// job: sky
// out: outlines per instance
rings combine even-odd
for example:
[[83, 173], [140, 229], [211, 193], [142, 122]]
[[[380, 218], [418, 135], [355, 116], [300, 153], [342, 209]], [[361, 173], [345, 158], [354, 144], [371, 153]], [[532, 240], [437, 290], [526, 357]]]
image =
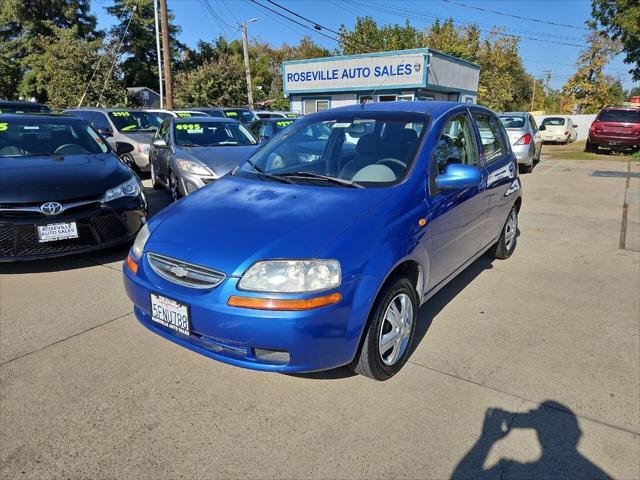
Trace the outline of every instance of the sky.
[[[334, 0], [274, 0], [279, 4], [323, 26], [337, 31], [341, 24], [352, 28], [357, 16], [371, 15], [379, 24], [403, 24], [407, 18], [415, 28], [423, 29], [431, 25], [435, 17], [445, 19], [452, 17], [458, 25], [476, 23], [485, 34], [492, 26], [504, 27], [506, 33], [525, 37], [520, 42], [520, 54], [527, 72], [537, 76], [547, 70], [551, 70], [550, 88], [560, 89], [575, 70], [574, 64], [586, 44], [585, 22], [591, 19], [590, 0]], [[240, 38], [239, 22], [255, 18], [259, 20], [249, 24], [249, 37], [266, 41], [276, 46], [286, 43], [295, 44], [305, 35], [311, 36], [316, 42], [332, 51], [337, 47], [337, 41], [322, 36], [319, 32], [292, 23], [262, 8], [248, 0], [167, 0], [168, 5], [175, 15], [175, 23], [183, 29], [178, 38], [192, 48], [200, 40], [211, 41], [222, 35], [230, 39]], [[627, 65], [623, 63], [623, 55], [619, 55], [606, 68], [605, 73], [620, 79], [625, 89], [640, 85], [632, 82]], [[112, 0], [92, 0], [92, 7], [101, 28], [108, 29], [116, 19], [105, 12]], [[531, 18], [563, 25], [553, 25], [521, 18], [514, 18], [510, 15]], [[258, 0], [273, 9], [278, 9], [264, 0]], [[324, 31], [328, 36], [337, 37], [332, 32]], [[489, 10], [503, 14], [484, 11], [479, 9]]]

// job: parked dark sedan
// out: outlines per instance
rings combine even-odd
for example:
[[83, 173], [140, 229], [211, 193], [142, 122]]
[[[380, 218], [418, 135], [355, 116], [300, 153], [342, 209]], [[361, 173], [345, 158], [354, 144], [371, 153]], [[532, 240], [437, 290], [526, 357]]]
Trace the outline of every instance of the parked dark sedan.
[[226, 107], [190, 107], [191, 110], [201, 111], [212, 117], [225, 118], [230, 118], [238, 121], [246, 126], [259, 119], [259, 117], [252, 111], [244, 108]]
[[275, 118], [263, 118], [252, 123], [249, 127], [249, 129], [253, 135], [257, 138], [259, 142], [263, 142], [267, 140], [280, 130], [287, 127], [297, 120], [294, 118]]
[[245, 127], [235, 120], [211, 117], [199, 117], [195, 118], [169, 118], [165, 120], [154, 138], [150, 152], [151, 179], [154, 189], [165, 188], [169, 190], [174, 201], [193, 192], [223, 176], [250, 156], [257, 147], [257, 141]]
[[85, 120], [59, 115], [0, 114], [0, 261], [29, 260], [89, 251], [127, 242], [133, 239], [147, 219], [147, 204], [139, 178], [116, 156], [131, 151], [132, 146], [125, 143], [117, 143], [117, 153]]
[[43, 104], [34, 102], [27, 101], [13, 100], [0, 100], [0, 113], [51, 113], [51, 109], [47, 106]]

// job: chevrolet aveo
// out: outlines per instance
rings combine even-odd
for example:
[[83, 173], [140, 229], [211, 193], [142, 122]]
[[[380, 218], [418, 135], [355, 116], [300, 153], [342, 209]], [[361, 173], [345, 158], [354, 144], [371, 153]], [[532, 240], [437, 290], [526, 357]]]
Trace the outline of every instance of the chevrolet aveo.
[[303, 118], [275, 135], [241, 165], [222, 178], [174, 204], [151, 219], [138, 236], [124, 264], [124, 282], [139, 321], [150, 330], [178, 344], [219, 361], [253, 369], [282, 372], [308, 372], [348, 365], [356, 372], [382, 381], [394, 375], [407, 360], [416, 328], [419, 306], [485, 251], [496, 258], [507, 259], [515, 249], [521, 194], [516, 162], [506, 133], [495, 113], [479, 106], [445, 102], [390, 102], [334, 109]]

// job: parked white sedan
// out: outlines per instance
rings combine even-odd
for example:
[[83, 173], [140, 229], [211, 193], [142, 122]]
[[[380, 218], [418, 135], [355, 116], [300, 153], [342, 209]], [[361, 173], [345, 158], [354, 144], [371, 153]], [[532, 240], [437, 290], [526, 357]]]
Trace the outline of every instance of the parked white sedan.
[[545, 118], [542, 122], [540, 130], [540, 135], [543, 142], [549, 142], [562, 143], [566, 144], [575, 141], [577, 137], [577, 125], [575, 125], [570, 117], [566, 116], [555, 116]]

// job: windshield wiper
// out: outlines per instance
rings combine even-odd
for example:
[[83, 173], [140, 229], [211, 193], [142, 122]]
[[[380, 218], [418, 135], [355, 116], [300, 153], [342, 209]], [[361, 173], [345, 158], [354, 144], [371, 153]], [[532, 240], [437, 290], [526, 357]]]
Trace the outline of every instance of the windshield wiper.
[[353, 188], [365, 188], [364, 186], [356, 182], [348, 180], [330, 176], [308, 172], [301, 171], [299, 172], [285, 173], [281, 175], [282, 177], [293, 178], [297, 177], [322, 180], [346, 187]]
[[294, 182], [288, 179], [281, 175], [268, 173], [263, 170], [250, 160], [247, 160], [247, 162], [257, 173], [260, 176], [282, 182], [284, 183], [293, 184]]

